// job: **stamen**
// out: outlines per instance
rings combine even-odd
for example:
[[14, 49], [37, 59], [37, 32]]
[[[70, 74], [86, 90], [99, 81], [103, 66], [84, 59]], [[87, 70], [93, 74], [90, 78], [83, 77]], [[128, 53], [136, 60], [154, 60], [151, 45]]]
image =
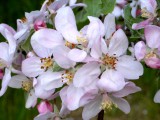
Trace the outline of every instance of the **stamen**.
[[117, 107], [117, 105], [113, 103], [110, 99], [105, 99], [101, 104], [101, 109], [106, 110], [104, 111], [108, 110], [112, 110], [113, 107]]
[[74, 75], [72, 75], [74, 74], [68, 71], [66, 71], [64, 75], [63, 73], [61, 77], [62, 81], [63, 82], [64, 82], [68, 85], [70, 85], [72, 83]]
[[148, 53], [145, 57], [147, 59], [153, 57], [157, 58], [157, 55], [152, 51]]
[[51, 57], [47, 57], [49, 58], [42, 58], [40, 59], [41, 63], [43, 63], [43, 65], [41, 67], [41, 69], [45, 69], [46, 70], [53, 65], [53, 61]]
[[78, 43], [83, 44], [81, 43], [86, 43], [87, 42], [86, 38], [77, 36], [77, 39]]
[[70, 48], [75, 48], [75, 44], [71, 43], [67, 41], [65, 42], [65, 46], [66, 46]]
[[143, 8], [141, 11], [142, 14], [140, 15], [145, 18], [150, 18], [154, 16], [153, 14], [149, 12], [146, 8]]
[[32, 86], [32, 82], [30, 81], [22, 81], [22, 89], [23, 89], [28, 92], [31, 90]]
[[28, 21], [27, 20], [26, 17], [24, 17], [20, 20], [24, 23]]
[[118, 60], [116, 57], [109, 56], [107, 53], [102, 59], [104, 66], [105, 64], [108, 68], [115, 69], [115, 66]]

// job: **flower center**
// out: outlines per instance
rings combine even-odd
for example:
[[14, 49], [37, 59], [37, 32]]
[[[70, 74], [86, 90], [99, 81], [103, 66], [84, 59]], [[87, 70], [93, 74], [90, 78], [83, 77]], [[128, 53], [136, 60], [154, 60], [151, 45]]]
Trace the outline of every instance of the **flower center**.
[[71, 43], [66, 40], [65, 42], [65, 46], [69, 47], [70, 48], [75, 48], [75, 44]]
[[149, 18], [153, 17], [153, 14], [149, 12], [146, 8], [143, 8], [141, 11], [142, 14], [140, 15], [145, 18]]
[[101, 104], [101, 109], [106, 110], [104, 111], [108, 110], [112, 110], [113, 107], [117, 107], [116, 103], [115, 105], [107, 96], [107, 99], [103, 100]]
[[69, 71], [64, 71], [66, 72], [62, 74], [61, 79], [62, 77], [62, 82], [67, 83], [65, 84], [70, 85], [72, 83], [74, 75], [73, 73]]
[[152, 51], [148, 53], [145, 57], [147, 59], [153, 57], [157, 58], [157, 55]]
[[87, 42], [86, 38], [77, 36], [77, 39], [78, 43], [82, 44]]
[[115, 66], [118, 60], [116, 57], [111, 56], [110, 57], [107, 53], [102, 59], [104, 65], [108, 67], [108, 68], [115, 69]]
[[30, 81], [22, 81], [22, 89], [28, 92], [31, 90], [32, 86], [32, 82]]
[[47, 57], [49, 58], [42, 58], [40, 59], [42, 64], [43, 64], [41, 67], [41, 69], [45, 69], [46, 70], [53, 65], [53, 61], [51, 57]]

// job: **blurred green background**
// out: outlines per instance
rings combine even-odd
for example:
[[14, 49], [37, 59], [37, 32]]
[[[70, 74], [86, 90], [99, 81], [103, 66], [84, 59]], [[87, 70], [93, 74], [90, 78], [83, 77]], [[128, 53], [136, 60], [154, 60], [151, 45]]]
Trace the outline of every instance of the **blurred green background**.
[[[131, 95], [126, 98], [129, 102], [131, 106], [131, 112], [127, 115], [124, 114], [124, 113], [117, 109], [113, 109], [112, 111], [107, 111], [105, 116], [105, 120], [160, 120], [160, 104], [156, 104], [153, 102], [153, 98], [157, 90], [160, 89], [160, 74], [158, 70], [153, 70], [146, 67], [145, 68], [144, 76], [141, 77], [140, 80], [134, 82], [143, 89], [142, 90], [142, 91], [138, 93], [134, 94]], [[25, 96], [26, 96], [24, 91], [19, 89], [13, 89], [9, 88], [5, 94], [4, 96], [0, 97], [0, 120], [32, 120], [38, 113], [36, 109], [37, 108], [31, 109], [26, 109], [25, 106]], [[0, 0], [0, 6], [1, 4], [0, 11], [0, 23], [6, 23], [15, 28], [16, 30], [16, 19], [25, 17], [24, 16], [24, 12], [29, 12], [31, 11], [40, 9], [41, 6], [43, 2], [43, 0]]]

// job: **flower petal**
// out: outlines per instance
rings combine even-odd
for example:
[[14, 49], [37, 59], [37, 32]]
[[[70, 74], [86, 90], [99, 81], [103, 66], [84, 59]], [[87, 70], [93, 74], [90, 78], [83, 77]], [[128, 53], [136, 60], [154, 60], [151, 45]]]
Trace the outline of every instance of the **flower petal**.
[[98, 63], [94, 62], [90, 62], [92, 63], [88, 63], [84, 65], [79, 69], [77, 71], [74, 76], [73, 81], [74, 86], [79, 87], [84, 87], [92, 83], [93, 81], [93, 80], [97, 79], [100, 74], [100, 70], [99, 66], [100, 67]]
[[121, 90], [125, 86], [125, 82], [124, 78], [119, 72], [114, 70], [110, 70], [106, 69], [106, 70], [102, 75], [100, 79], [97, 83], [98, 87], [102, 90], [105, 90], [107, 92], [113, 92]]
[[102, 110], [101, 107], [102, 97], [101, 96], [97, 96], [97, 98], [93, 100], [93, 101], [86, 105], [84, 107], [82, 114], [82, 118], [86, 120], [89, 120], [94, 117]]
[[156, 103], [160, 103], [160, 90], [158, 90], [154, 98], [154, 102]]
[[1, 86], [0, 95], [1, 96], [6, 92], [8, 85], [11, 79], [11, 71], [10, 70], [6, 68], [5, 71], [5, 73], [3, 77]]
[[105, 18], [104, 21], [105, 28], [106, 32], [105, 37], [107, 39], [109, 39], [111, 36], [116, 30], [115, 17], [114, 15], [109, 13]]
[[9, 60], [9, 47], [7, 43], [3, 42], [0, 43], [0, 47], [2, 50], [0, 52], [0, 59], [2, 59], [4, 61], [8, 62]]
[[138, 61], [142, 60], [145, 56], [146, 52], [146, 46], [144, 42], [142, 41], [138, 41], [140, 42], [136, 43], [135, 48], [134, 46], [135, 55]]
[[85, 51], [79, 49], [73, 48], [75, 49], [70, 50], [68, 54], [68, 58], [73, 61], [77, 62], [81, 62], [82, 61], [86, 58], [87, 54]]
[[32, 57], [25, 59], [22, 63], [22, 71], [26, 76], [31, 77], [35, 77], [41, 74], [46, 70], [42, 69], [41, 68], [42, 64], [39, 57]]
[[160, 59], [156, 57], [149, 57], [151, 58], [146, 58], [145, 61], [146, 65], [152, 68], [154, 68], [159, 69], [160, 67]]
[[118, 108], [124, 112], [126, 114], [128, 114], [130, 111], [130, 106], [128, 102], [124, 99], [122, 98], [118, 98], [111, 96], [110, 97], [114, 103], [118, 106]]
[[32, 42], [32, 41], [36, 41], [43, 46], [47, 48], [50, 48], [51, 49], [55, 47], [56, 46], [65, 44], [64, 43], [63, 38], [61, 34], [57, 31], [53, 29], [44, 28], [42, 29], [41, 29], [37, 31], [33, 34], [31, 38], [31, 44]]
[[145, 32], [144, 30], [145, 34], [144, 32], [146, 40], [148, 46], [153, 49], [156, 48], [158, 48], [160, 45], [160, 38], [159, 40], [160, 36], [160, 27], [153, 25], [147, 25], [149, 26], [145, 27]]
[[28, 95], [28, 96], [25, 107], [28, 108], [34, 107], [36, 105], [37, 101], [37, 96], [36, 98], [33, 88]]
[[110, 43], [109, 44], [109, 50], [108, 51], [109, 55], [113, 56], [114, 55], [118, 56], [123, 55], [126, 51], [128, 47], [128, 41], [127, 37], [122, 29], [118, 29], [114, 34], [112, 38], [111, 39]]
[[68, 41], [72, 43], [78, 44], [76, 43], [78, 43], [77, 38], [77, 36], [80, 36], [80, 34], [77, 29], [75, 18], [74, 14], [71, 8], [69, 7], [64, 7], [60, 8], [57, 12], [57, 14], [55, 18], [55, 26], [57, 30], [61, 33], [62, 33], [63, 37]]
[[61, 67], [67, 69], [73, 67], [75, 64], [75, 62], [70, 60], [67, 55], [69, 54], [67, 53], [71, 50], [67, 47], [65, 46], [58, 46], [54, 49], [53, 54], [54, 58], [57, 64]]
[[129, 95], [130, 94], [137, 92], [141, 90], [141, 88], [136, 86], [133, 82], [128, 82], [122, 90], [115, 92], [112, 93], [113, 96], [118, 97], [124, 97]]
[[26, 76], [22, 75], [16, 75], [12, 77], [10, 81], [8, 86], [12, 88], [21, 88], [22, 86], [22, 81], [28, 81], [29, 80]]
[[118, 71], [125, 77], [123, 78], [130, 79], [138, 79], [142, 74], [143, 76], [143, 67], [141, 63], [137, 61], [135, 61], [133, 57], [125, 55], [119, 58], [117, 63], [116, 66], [117, 71]]

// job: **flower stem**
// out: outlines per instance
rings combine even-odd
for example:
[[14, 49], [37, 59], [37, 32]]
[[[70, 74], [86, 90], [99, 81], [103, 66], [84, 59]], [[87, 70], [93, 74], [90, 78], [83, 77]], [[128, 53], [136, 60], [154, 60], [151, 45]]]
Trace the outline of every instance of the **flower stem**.
[[101, 110], [98, 115], [98, 119], [96, 120], [104, 120], [104, 110]]

